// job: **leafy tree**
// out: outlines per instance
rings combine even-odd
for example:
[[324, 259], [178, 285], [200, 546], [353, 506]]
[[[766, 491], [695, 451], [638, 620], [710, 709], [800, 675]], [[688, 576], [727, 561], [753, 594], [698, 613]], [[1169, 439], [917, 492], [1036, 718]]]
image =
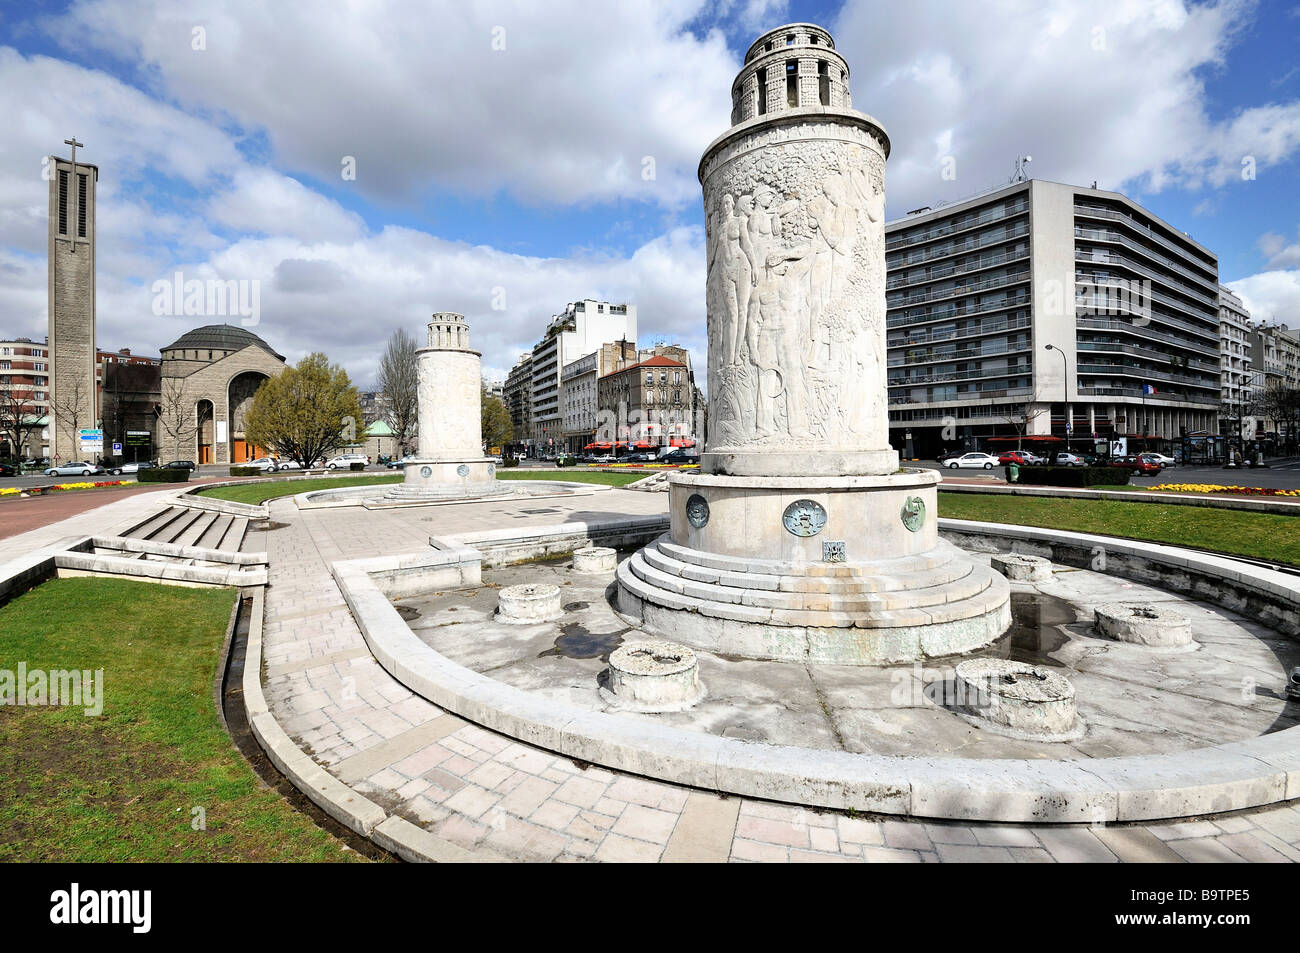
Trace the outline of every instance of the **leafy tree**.
[[488, 393], [486, 385], [481, 385], [481, 434], [485, 449], [498, 446], [503, 447], [513, 439], [513, 423], [508, 410], [500, 398]]
[[356, 440], [362, 415], [358, 392], [341, 366], [331, 364], [323, 353], [313, 353], [264, 382], [255, 394], [245, 419], [245, 433], [250, 442], [291, 459], [305, 467]]
[[378, 383], [383, 403], [383, 418], [390, 428], [401, 457], [407, 454], [413, 438], [418, 417], [418, 380], [417, 341], [400, 327], [391, 337], [380, 360]]

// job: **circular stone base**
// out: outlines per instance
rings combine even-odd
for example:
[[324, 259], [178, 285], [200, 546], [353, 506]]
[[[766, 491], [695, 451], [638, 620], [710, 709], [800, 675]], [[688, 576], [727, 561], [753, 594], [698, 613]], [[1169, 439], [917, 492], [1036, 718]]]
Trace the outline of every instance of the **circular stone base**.
[[1112, 603], [1095, 607], [1096, 630], [1099, 634], [1124, 642], [1152, 647], [1166, 648], [1187, 646], [1193, 643], [1189, 619], [1181, 614], [1151, 604], [1129, 603]]
[[545, 583], [512, 586], [501, 589], [498, 594], [498, 606], [496, 617], [498, 621], [510, 623], [531, 624], [556, 620], [563, 615], [560, 588], [554, 584]]
[[691, 707], [704, 697], [705, 691], [698, 678], [698, 665], [695, 653], [685, 646], [663, 640], [637, 639], [623, 644], [611, 654], [607, 672], [608, 683], [600, 689], [601, 697], [614, 706], [647, 713], [681, 711]]
[[617, 554], [614, 549], [603, 547], [589, 547], [573, 551], [573, 568], [575, 572], [594, 574], [613, 572], [617, 567]]
[[840, 451], [828, 450], [789, 452], [774, 450], [728, 452], [725, 447], [701, 453], [700, 473], [739, 476], [761, 476], [805, 478], [811, 476], [886, 475], [895, 473], [899, 467], [899, 453], [892, 449], [868, 451]]
[[1008, 580], [1023, 582], [1046, 581], [1052, 579], [1052, 565], [1049, 559], [1035, 556], [1008, 553], [991, 555], [990, 562], [993, 569], [1003, 574]]
[[1074, 740], [1082, 736], [1085, 729], [1077, 714], [1074, 688], [1065, 676], [1041, 667], [999, 658], [979, 658], [965, 660], [956, 666], [954, 691], [956, 707], [970, 722], [1010, 736], [1029, 740], [1056, 741]]

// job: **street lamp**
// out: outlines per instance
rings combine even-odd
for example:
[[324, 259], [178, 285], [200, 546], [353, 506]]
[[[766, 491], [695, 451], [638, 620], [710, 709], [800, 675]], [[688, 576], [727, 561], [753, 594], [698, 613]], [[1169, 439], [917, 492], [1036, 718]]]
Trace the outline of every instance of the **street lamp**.
[[1069, 399], [1068, 372], [1068, 358], [1063, 350], [1050, 343], [1045, 345], [1045, 350], [1057, 352], [1062, 357], [1064, 376], [1064, 396], [1066, 439], [1066, 452], [1070, 453], [1070, 440], [1072, 429], [1072, 422], [1071, 405]]

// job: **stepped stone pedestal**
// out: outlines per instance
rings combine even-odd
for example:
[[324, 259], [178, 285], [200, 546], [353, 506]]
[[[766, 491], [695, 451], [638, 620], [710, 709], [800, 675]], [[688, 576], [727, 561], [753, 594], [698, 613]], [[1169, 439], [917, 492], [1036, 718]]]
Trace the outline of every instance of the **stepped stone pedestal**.
[[699, 167], [706, 213], [709, 433], [698, 474], [670, 476], [671, 532], [624, 562], [618, 569], [618, 610], [649, 632], [713, 651], [763, 658], [860, 664], [895, 662], [966, 651], [994, 641], [1010, 624], [1008, 581], [938, 538], [934, 488], [942, 478], [932, 471], [901, 470], [889, 440], [886, 391], [884, 169], [890, 143], [879, 121], [852, 109], [845, 63], [827, 32], [809, 24], [791, 24], [765, 34], [751, 47], [733, 87], [733, 127], [708, 146]]

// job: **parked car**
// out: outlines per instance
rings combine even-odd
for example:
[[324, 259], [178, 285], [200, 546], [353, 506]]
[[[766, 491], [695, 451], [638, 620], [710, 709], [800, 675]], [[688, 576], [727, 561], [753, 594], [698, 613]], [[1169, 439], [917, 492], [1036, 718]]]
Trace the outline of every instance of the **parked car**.
[[1009, 450], [1001, 453], [998, 457], [998, 464], [1005, 466], [1013, 463], [1022, 466], [1030, 465], [1037, 459], [1033, 455], [1023, 451]]
[[398, 459], [388, 461], [387, 467], [391, 469], [402, 469], [407, 463], [415, 460], [416, 458], [412, 456], [405, 456]]
[[85, 461], [75, 461], [52, 466], [44, 471], [46, 476], [66, 476], [77, 475], [88, 476], [94, 474], [100, 474], [104, 472], [102, 467]]
[[353, 463], [360, 463], [368, 465], [370, 459], [366, 456], [361, 454], [340, 454], [330, 459], [325, 465], [326, 468], [331, 470], [338, 469], [349, 469]]
[[1153, 451], [1147, 451], [1138, 455], [1142, 457], [1158, 464], [1162, 467], [1171, 467], [1176, 465], [1176, 460], [1172, 457]]
[[264, 472], [275, 472], [278, 467], [278, 461], [271, 457], [261, 457], [236, 465], [238, 466], [258, 469]]
[[297, 470], [302, 469], [301, 465], [295, 460], [288, 458], [282, 458], [276, 460], [276, 472], [280, 472], [288, 470]]
[[108, 472], [114, 475], [129, 474], [135, 474], [141, 469], [151, 469], [154, 465], [153, 461], [136, 461], [121, 464], [111, 468]]
[[0, 477], [7, 477], [16, 476], [18, 473], [17, 468], [9, 464], [0, 463]]
[[653, 462], [658, 459], [657, 453], [653, 451], [637, 451], [626, 455], [622, 458], [622, 462], [631, 463], [640, 463]]
[[945, 464], [951, 460], [961, 456], [965, 451], [959, 449], [955, 450], [945, 451], [938, 455], [937, 462], [941, 464]]
[[1087, 465], [1085, 460], [1079, 456], [1065, 451], [1058, 451], [1053, 459], [1056, 466], [1075, 466], [1082, 467]]
[[617, 462], [617, 457], [612, 454], [606, 453], [604, 454], [597, 454], [592, 459], [592, 463], [599, 464], [611, 464]]
[[195, 470], [196, 466], [195, 462], [191, 460], [174, 460], [160, 466], [163, 469], [176, 469]]
[[679, 448], [671, 451], [667, 454], [658, 458], [658, 462], [666, 464], [679, 465], [698, 465], [699, 461], [699, 456], [696, 452]]
[[1140, 475], [1157, 475], [1161, 469], [1160, 465], [1144, 459], [1138, 455], [1129, 455], [1112, 458], [1108, 466], [1128, 469]]
[[951, 469], [966, 468], [974, 468], [991, 469], [998, 464], [998, 458], [987, 453], [971, 451], [947, 460], [944, 465]]

